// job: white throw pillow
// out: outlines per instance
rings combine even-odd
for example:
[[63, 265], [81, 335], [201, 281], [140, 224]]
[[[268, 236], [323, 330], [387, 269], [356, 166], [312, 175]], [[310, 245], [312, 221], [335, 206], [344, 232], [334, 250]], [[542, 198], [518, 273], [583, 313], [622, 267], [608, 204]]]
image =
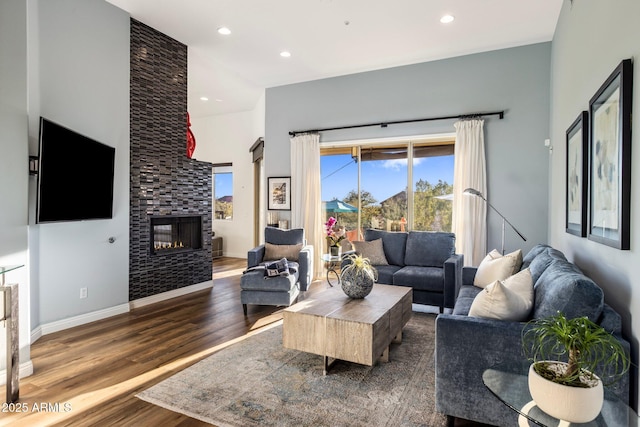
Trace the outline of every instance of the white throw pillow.
[[518, 272], [522, 264], [522, 251], [519, 249], [503, 256], [494, 248], [482, 261], [478, 267], [476, 273], [473, 285], [483, 288], [497, 280], [503, 280]]
[[533, 279], [529, 268], [526, 268], [503, 281], [503, 283], [509, 290], [514, 292], [527, 301], [528, 306], [527, 309], [529, 310], [533, 307], [534, 297]]
[[485, 287], [475, 298], [470, 308], [469, 316], [512, 321], [523, 321], [527, 320], [531, 311], [533, 306], [534, 294], [533, 283], [530, 271], [528, 268], [502, 281], [498, 280]]

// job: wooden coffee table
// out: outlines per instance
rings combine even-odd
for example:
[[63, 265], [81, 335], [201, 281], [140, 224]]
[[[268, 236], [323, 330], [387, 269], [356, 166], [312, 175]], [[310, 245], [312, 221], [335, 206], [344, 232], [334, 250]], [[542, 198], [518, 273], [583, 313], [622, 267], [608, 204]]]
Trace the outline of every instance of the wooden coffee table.
[[[412, 288], [389, 285], [375, 284], [371, 293], [365, 299], [352, 299], [346, 296], [340, 288], [330, 288], [308, 299], [297, 303], [285, 309], [283, 313], [283, 347], [320, 355], [324, 358], [324, 375], [336, 360], [342, 360], [372, 366], [379, 360], [387, 362], [389, 358], [389, 346], [393, 341], [402, 342], [402, 329], [412, 315]], [[329, 363], [330, 358], [335, 359]]]

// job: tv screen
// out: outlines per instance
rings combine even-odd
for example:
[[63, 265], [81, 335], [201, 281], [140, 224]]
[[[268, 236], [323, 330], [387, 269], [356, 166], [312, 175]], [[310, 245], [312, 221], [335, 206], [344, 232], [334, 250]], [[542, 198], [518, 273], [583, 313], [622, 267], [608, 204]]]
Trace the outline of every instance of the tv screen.
[[36, 221], [39, 223], [112, 218], [115, 149], [41, 117], [40, 123], [38, 184], [37, 188]]

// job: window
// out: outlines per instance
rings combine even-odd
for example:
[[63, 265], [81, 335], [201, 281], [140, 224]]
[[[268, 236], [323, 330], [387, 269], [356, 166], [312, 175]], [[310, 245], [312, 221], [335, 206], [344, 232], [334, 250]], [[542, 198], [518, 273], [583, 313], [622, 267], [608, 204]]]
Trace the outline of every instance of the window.
[[233, 181], [232, 164], [227, 164], [213, 165], [213, 187], [214, 209], [214, 219], [219, 220], [231, 220], [233, 216]]
[[[428, 231], [451, 231], [453, 180], [454, 154], [454, 136], [424, 138], [414, 141], [388, 142], [377, 144], [321, 147], [321, 179], [323, 203], [326, 217], [333, 216], [348, 229], [349, 240], [362, 240], [362, 229], [373, 228], [391, 231], [423, 230]], [[333, 198], [355, 207], [353, 211], [344, 212], [344, 207], [337, 212], [331, 210], [336, 203], [329, 203]]]
[[413, 166], [412, 170], [413, 192], [413, 202], [412, 229], [427, 231], [451, 231], [452, 224], [454, 153], [454, 144], [438, 144], [434, 145], [422, 144], [414, 144], [413, 149]]

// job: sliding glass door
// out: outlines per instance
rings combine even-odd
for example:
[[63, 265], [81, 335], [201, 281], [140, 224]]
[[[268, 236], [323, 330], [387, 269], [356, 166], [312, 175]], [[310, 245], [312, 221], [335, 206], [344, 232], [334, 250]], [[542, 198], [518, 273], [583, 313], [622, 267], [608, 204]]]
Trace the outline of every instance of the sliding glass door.
[[[326, 218], [332, 216], [338, 219], [338, 223], [348, 228], [349, 240], [362, 240], [362, 230], [370, 228], [392, 231], [424, 230], [429, 231], [451, 231], [451, 223], [453, 183], [454, 141], [452, 136], [411, 141], [391, 142], [321, 148], [322, 195]], [[335, 199], [346, 204], [336, 207]]]

